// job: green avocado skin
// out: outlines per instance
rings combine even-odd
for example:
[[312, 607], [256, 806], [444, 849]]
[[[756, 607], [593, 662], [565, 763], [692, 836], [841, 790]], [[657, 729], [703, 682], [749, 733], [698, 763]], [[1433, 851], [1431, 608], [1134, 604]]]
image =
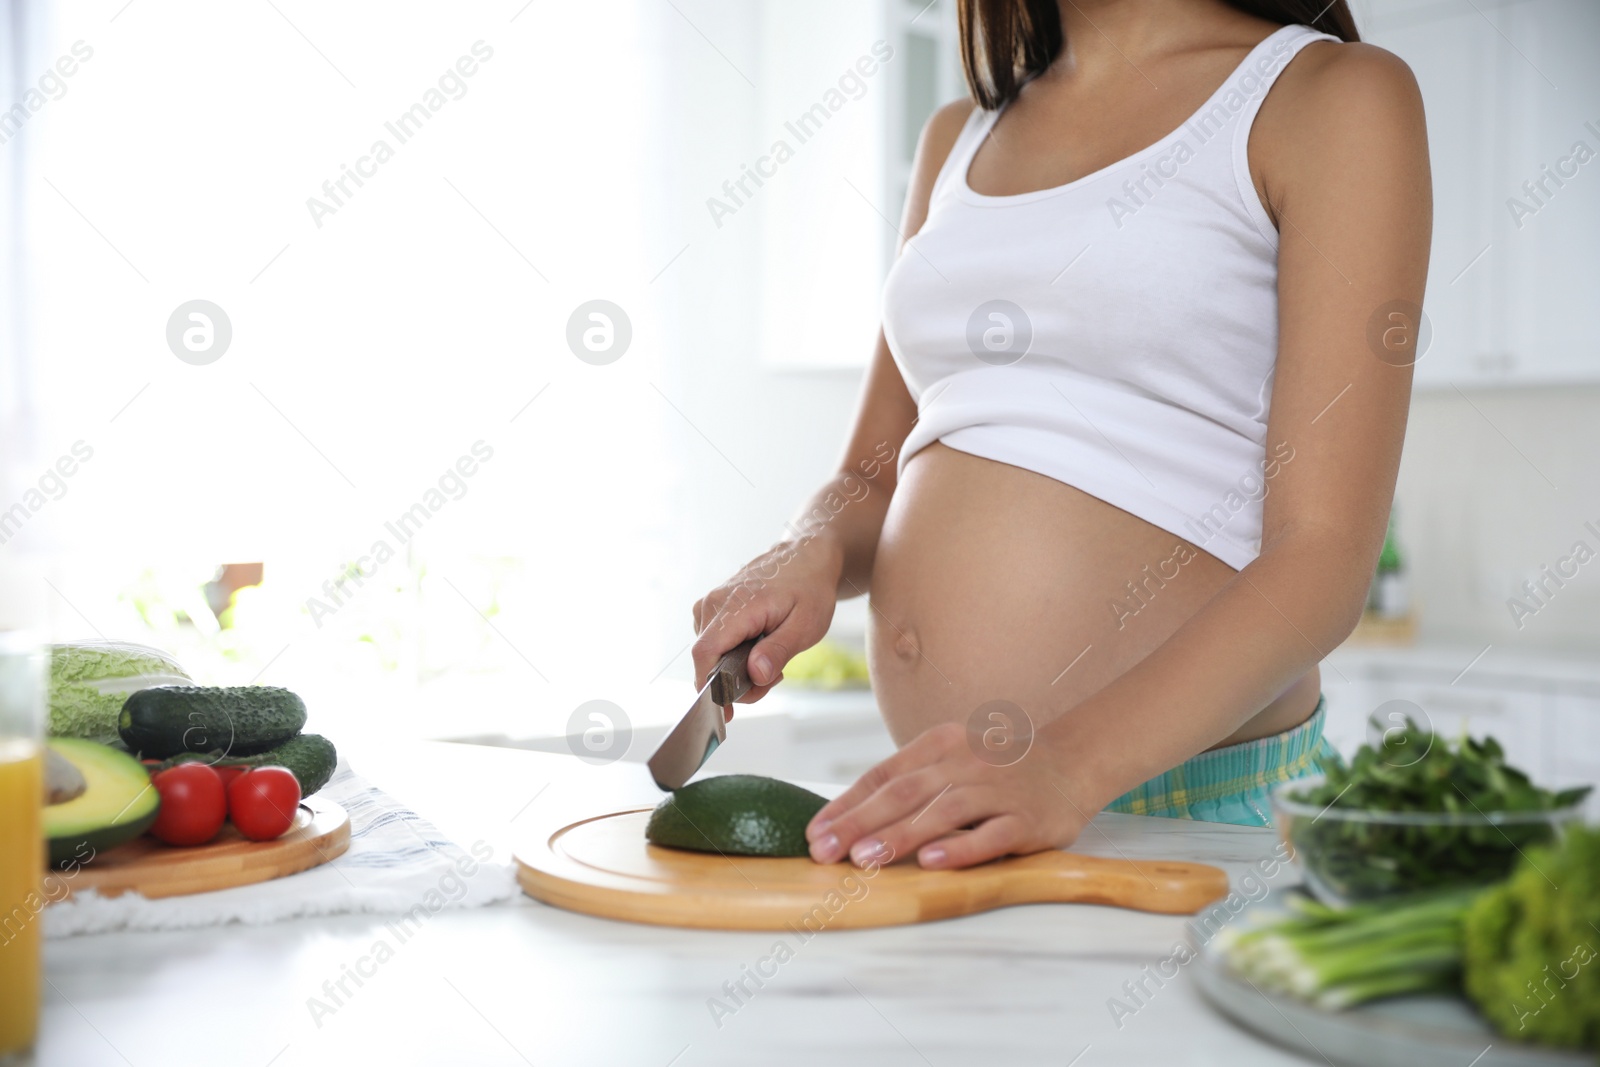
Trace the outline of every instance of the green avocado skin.
[[48, 743], [57, 754], [75, 765], [84, 775], [88, 785], [84, 793], [70, 802], [44, 807], [43, 821], [50, 865], [62, 869], [91, 862], [94, 857], [144, 833], [155, 822], [160, 806], [160, 794], [152, 787], [147, 769], [129, 755], [105, 745], [77, 738], [51, 738]]
[[747, 856], [792, 857], [810, 854], [804, 828], [828, 800], [807, 790], [778, 780], [753, 775], [730, 775], [704, 779], [681, 788], [660, 803], [652, 813], [646, 829], [646, 839], [655, 845], [698, 851]]
[[158, 815], [158, 811], [154, 808], [136, 819], [97, 830], [48, 839], [48, 861], [51, 868], [70, 869], [75, 861], [82, 863], [116, 846], [135, 839], [147, 831]]

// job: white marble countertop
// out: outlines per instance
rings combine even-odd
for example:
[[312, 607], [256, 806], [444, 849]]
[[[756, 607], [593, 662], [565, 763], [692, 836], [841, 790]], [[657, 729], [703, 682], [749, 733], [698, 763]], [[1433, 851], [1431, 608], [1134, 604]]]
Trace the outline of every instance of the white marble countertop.
[[[1280, 1065], [1306, 1062], [1237, 1029], [1204, 1005], [1185, 971], [1134, 998], [1125, 990], [1186, 937], [1186, 919], [1083, 905], [1025, 906], [944, 922], [877, 930], [823, 932], [805, 944], [730, 1015], [716, 1019], [706, 1003], [773, 947], [775, 933], [706, 932], [631, 925], [568, 913], [519, 897], [514, 902], [473, 911], [441, 912], [401, 943], [382, 917], [350, 916], [171, 933], [121, 933], [47, 941], [45, 1005], [36, 1062], [47, 1067], [314, 1064], [586, 1064], [691, 1067], [703, 1064], [1042, 1065], [1183, 1064]], [[464, 846], [483, 839], [503, 861], [537, 821], [653, 803], [659, 796], [637, 763], [594, 768], [565, 755], [419, 742], [352, 753], [356, 769], [427, 816]], [[1106, 814], [1086, 834], [1078, 850], [1097, 855], [1196, 860], [1222, 866], [1239, 885], [1258, 862], [1273, 858], [1276, 840], [1268, 831]], [[307, 1003], [383, 940], [393, 951], [334, 1012], [315, 1018]], [[1292, 884], [1288, 867], [1254, 894]]]

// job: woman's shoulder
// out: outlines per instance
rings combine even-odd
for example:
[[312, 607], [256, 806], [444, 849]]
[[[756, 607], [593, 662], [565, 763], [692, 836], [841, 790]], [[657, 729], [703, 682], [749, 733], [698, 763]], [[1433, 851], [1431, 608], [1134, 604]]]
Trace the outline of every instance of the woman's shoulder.
[[947, 158], [970, 118], [977, 109], [976, 104], [969, 98], [961, 98], [943, 105], [936, 109], [927, 121], [921, 134], [919, 152], [923, 163], [930, 164], [936, 173]]
[[1252, 168], [1259, 162], [1266, 187], [1303, 184], [1341, 160], [1364, 163], [1383, 171], [1426, 169], [1427, 145], [1422, 99], [1415, 76], [1403, 59], [1380, 47], [1364, 42], [1312, 41], [1289, 63], [1264, 101], [1252, 129], [1250, 149]]
[[1421, 115], [1421, 97], [1415, 76], [1404, 60], [1384, 48], [1366, 42], [1313, 41], [1287, 66], [1267, 100], [1277, 99], [1277, 110], [1297, 120], [1297, 125], [1320, 125], [1328, 122], [1377, 120], [1385, 114], [1396, 116], [1412, 111]]
[[920, 136], [907, 193], [904, 218], [903, 234], [907, 237], [917, 232], [927, 217], [934, 191], [945, 165], [976, 107], [971, 99], [959, 99], [938, 108], [927, 121]]

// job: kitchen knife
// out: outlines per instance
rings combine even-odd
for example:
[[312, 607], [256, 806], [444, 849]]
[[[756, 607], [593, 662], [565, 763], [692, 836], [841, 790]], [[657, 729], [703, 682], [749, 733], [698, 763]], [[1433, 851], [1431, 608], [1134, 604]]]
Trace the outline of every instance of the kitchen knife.
[[726, 708], [753, 687], [746, 667], [748, 655], [758, 639], [750, 639], [725, 654], [713, 670], [688, 711], [667, 736], [647, 764], [657, 787], [669, 792], [683, 786], [726, 738]]

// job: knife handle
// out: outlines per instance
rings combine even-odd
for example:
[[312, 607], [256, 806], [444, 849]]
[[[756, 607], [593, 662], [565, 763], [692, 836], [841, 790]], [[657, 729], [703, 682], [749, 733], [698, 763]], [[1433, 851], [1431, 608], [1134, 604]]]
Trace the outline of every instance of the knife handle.
[[747, 669], [748, 656], [759, 639], [754, 638], [744, 642], [724, 655], [713, 670], [710, 680], [710, 695], [717, 706], [729, 706], [753, 687]]

